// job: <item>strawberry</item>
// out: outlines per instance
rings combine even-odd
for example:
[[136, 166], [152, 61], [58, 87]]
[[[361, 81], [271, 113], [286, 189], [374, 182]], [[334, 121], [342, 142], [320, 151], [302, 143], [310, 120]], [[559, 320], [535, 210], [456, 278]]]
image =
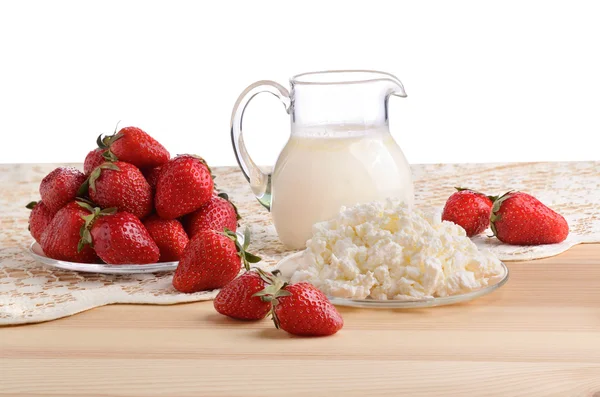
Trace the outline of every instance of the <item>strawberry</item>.
[[487, 196], [481, 193], [471, 190], [456, 187], [457, 191], [449, 197], [445, 205], [442, 215], [442, 220], [452, 222], [464, 228], [468, 237], [482, 233], [489, 226], [489, 222], [493, 201], [496, 197]]
[[29, 217], [29, 229], [31, 234], [36, 241], [40, 243], [43, 232], [52, 220], [54, 214], [48, 210], [48, 209], [42, 201], [36, 202], [30, 202], [30, 203], [25, 207], [32, 210]]
[[195, 236], [200, 230], [221, 230], [227, 228], [235, 232], [237, 228], [237, 221], [241, 219], [235, 206], [229, 199], [226, 193], [221, 193], [217, 196], [214, 196], [206, 203], [196, 211], [186, 216], [183, 222], [186, 229], [190, 237]]
[[306, 282], [288, 285], [284, 283], [279, 286], [273, 284], [255, 295], [272, 304], [272, 315], [276, 328], [280, 328], [292, 334], [302, 336], [325, 336], [334, 334], [343, 327], [343, 318], [334, 306], [322, 292], [311, 284]]
[[491, 220], [491, 227], [495, 236], [504, 243], [516, 245], [536, 245], [560, 243], [568, 237], [569, 227], [564, 217], [551, 209], [532, 196], [522, 192], [508, 192], [495, 201], [492, 209]]
[[162, 167], [156, 186], [155, 205], [158, 215], [166, 219], [173, 219], [190, 213], [198, 209], [210, 200], [213, 194], [214, 184], [210, 169], [204, 160], [198, 157], [189, 155], [182, 155], [171, 160]]
[[86, 177], [82, 172], [72, 167], [59, 167], [48, 174], [42, 181], [39, 189], [42, 200], [50, 212], [54, 214], [64, 206], [76, 198], [78, 190], [85, 181]]
[[257, 263], [261, 259], [245, 251], [250, 240], [246, 233], [243, 247], [238, 241], [236, 234], [225, 228], [224, 232], [218, 232], [210, 230], [200, 231], [189, 243], [183, 253], [173, 278], [173, 286], [180, 292], [189, 293], [215, 289], [223, 287], [231, 281], [240, 273], [241, 263], [249, 270], [249, 263]]
[[169, 160], [170, 156], [169, 152], [157, 141], [145, 132], [137, 127], [125, 127], [113, 135], [102, 137], [102, 135], [98, 137], [97, 142], [100, 149], [108, 149], [108, 156], [116, 156], [120, 161], [124, 161], [132, 164], [141, 169], [159, 166], [165, 163]]
[[189, 238], [179, 220], [169, 220], [163, 219], [155, 215], [150, 215], [143, 223], [152, 238], [158, 246], [160, 253], [159, 262], [179, 261], [182, 253], [189, 241]]
[[119, 161], [112, 163], [105, 163], [98, 167], [91, 173], [87, 183], [83, 185], [79, 195], [85, 194], [86, 189], [89, 185], [89, 198], [103, 208], [116, 207], [118, 211], [123, 211], [131, 213], [141, 219], [150, 214], [153, 208], [153, 194], [150, 186], [139, 169], [129, 163]]
[[154, 191], [156, 189], [156, 185], [159, 177], [162, 166], [159, 166], [155, 167], [143, 170], [142, 171], [148, 183]]
[[42, 235], [40, 244], [44, 252], [48, 257], [59, 260], [84, 263], [94, 263], [99, 260], [91, 247], [80, 247], [79, 244], [81, 228], [85, 225], [85, 221], [82, 217], [90, 215], [90, 211], [80, 205], [84, 204], [75, 200], [66, 205], [55, 214], [52, 220], [48, 225]]
[[88, 153], [85, 159], [84, 164], [84, 171], [85, 175], [89, 177], [89, 176], [94, 169], [101, 165], [105, 162], [113, 162], [118, 161], [116, 156], [106, 149], [96, 148]]
[[244, 320], [258, 320], [262, 319], [268, 314], [271, 309], [271, 304], [254, 295], [263, 290], [266, 286], [275, 282], [274, 276], [264, 272], [259, 269], [253, 269], [244, 273], [223, 287], [214, 300], [214, 306], [217, 312], [235, 319]]
[[159, 258], [159, 249], [142, 223], [135, 215], [127, 212], [117, 212], [117, 208], [110, 208], [101, 210], [87, 205], [87, 209], [93, 213], [84, 217], [84, 224], [80, 230], [81, 237], [80, 246], [86, 248], [92, 245], [96, 253], [103, 261], [109, 264], [141, 264], [156, 263]]

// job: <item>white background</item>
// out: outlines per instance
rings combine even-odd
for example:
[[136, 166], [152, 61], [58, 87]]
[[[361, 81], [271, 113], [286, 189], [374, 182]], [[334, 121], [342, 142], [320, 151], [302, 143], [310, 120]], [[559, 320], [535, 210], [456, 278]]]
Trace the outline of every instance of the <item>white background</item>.
[[[600, 14], [595, 2], [471, 1], [278, 1], [141, 2], [127, 1], [1, 1], [0, 7], [0, 162], [82, 162], [100, 132], [112, 132], [115, 124], [140, 126], [164, 144], [172, 154], [191, 152], [204, 156], [212, 165], [235, 164], [229, 136], [230, 111], [241, 90], [258, 79], [272, 79], [286, 85], [288, 77], [301, 72], [331, 69], [375, 69], [393, 73], [403, 81], [409, 98], [391, 100], [390, 119], [393, 133], [411, 163], [564, 160], [599, 160], [597, 138], [600, 128]], [[259, 164], [272, 164], [288, 135], [289, 121], [280, 103], [270, 95], [257, 96], [247, 113], [245, 130], [251, 153]]]

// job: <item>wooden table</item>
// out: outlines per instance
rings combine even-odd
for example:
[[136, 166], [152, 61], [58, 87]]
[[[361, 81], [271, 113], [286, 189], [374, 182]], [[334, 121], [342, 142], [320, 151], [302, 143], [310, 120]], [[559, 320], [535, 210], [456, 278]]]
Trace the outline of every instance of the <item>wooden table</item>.
[[341, 309], [346, 326], [334, 337], [304, 339], [274, 329], [270, 321], [240, 323], [218, 315], [209, 302], [168, 306], [117, 305], [95, 309], [69, 318], [35, 325], [0, 328], [0, 395], [55, 396], [356, 396], [600, 396], [600, 245], [591, 244], [576, 247], [557, 257], [525, 263], [510, 263], [510, 281], [497, 292], [470, 303], [438, 308], [400, 311], [386, 310]]

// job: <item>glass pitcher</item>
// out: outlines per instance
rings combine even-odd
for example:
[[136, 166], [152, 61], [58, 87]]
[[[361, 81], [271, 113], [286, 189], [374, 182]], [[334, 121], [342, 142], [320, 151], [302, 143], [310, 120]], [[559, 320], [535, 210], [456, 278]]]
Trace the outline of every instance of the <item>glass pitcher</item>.
[[[231, 122], [232, 143], [238, 162], [258, 201], [270, 211], [280, 240], [289, 249], [301, 249], [310, 237], [313, 223], [334, 218], [341, 207], [392, 197], [402, 199], [412, 207], [414, 195], [411, 171], [403, 153], [390, 134], [388, 124], [388, 101], [391, 95], [407, 97], [402, 84], [394, 75], [373, 71], [351, 70], [304, 73], [290, 79], [291, 93], [278, 83], [271, 81], [259, 81], [249, 86], [239, 97], [234, 107]], [[244, 144], [242, 124], [245, 109], [252, 97], [263, 92], [271, 93], [282, 101], [291, 119], [291, 136], [280, 154], [272, 173], [263, 173], [251, 159]]]

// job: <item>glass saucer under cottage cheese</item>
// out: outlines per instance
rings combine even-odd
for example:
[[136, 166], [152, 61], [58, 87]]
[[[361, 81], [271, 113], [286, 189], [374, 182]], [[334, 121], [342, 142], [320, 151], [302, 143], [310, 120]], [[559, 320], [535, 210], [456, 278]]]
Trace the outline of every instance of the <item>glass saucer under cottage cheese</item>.
[[489, 251], [481, 250], [467, 237], [463, 228], [450, 222], [442, 221], [440, 214], [427, 215], [417, 210], [412, 210], [398, 200], [389, 199], [384, 202], [372, 202], [348, 208], [343, 207], [335, 219], [313, 225], [313, 237], [307, 241], [307, 246], [299, 265], [291, 277], [291, 282], [308, 281], [330, 296], [351, 299], [402, 300], [420, 298], [442, 297], [470, 292], [495, 283], [504, 276], [504, 270], [499, 260]]

